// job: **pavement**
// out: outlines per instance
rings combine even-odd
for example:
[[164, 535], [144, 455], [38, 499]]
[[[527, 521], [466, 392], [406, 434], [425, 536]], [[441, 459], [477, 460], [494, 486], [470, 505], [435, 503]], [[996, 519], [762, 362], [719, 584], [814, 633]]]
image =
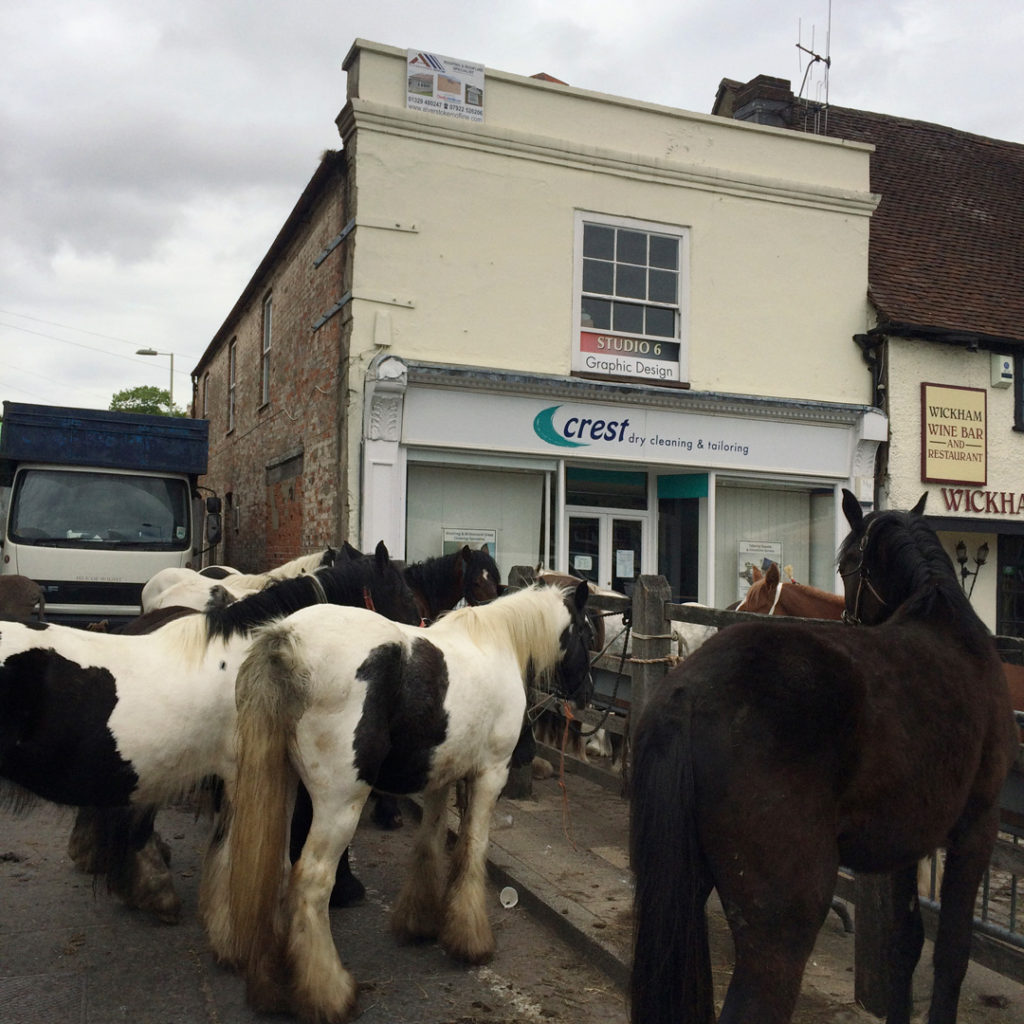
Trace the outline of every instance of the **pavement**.
[[[70, 813], [46, 806], [24, 818], [0, 816], [0, 1023], [132, 1021], [234, 1024], [256, 1019], [246, 1009], [238, 978], [212, 965], [194, 912], [171, 930], [117, 906], [85, 876], [75, 874], [65, 857]], [[488, 867], [504, 907], [514, 904], [564, 940], [586, 965], [621, 991], [607, 1020], [627, 1020], [624, 993], [630, 975], [632, 882], [628, 862], [628, 805], [612, 773], [566, 758], [562, 774], [557, 752], [546, 750], [556, 769], [552, 778], [534, 781], [530, 797], [499, 800], [492, 825]], [[807, 970], [794, 1024], [850, 1024], [875, 1020], [855, 1003], [853, 992], [854, 937], [846, 933], [837, 915], [829, 915]], [[1024, 979], [1009, 979], [972, 963], [961, 1001], [960, 1024], [1021, 1024], [1024, 1020]], [[411, 833], [417, 805], [407, 802], [407, 824], [399, 833], [382, 833], [364, 824], [353, 843], [353, 866], [371, 890], [391, 883], [396, 852], [389, 838]], [[177, 879], [193, 909], [203, 831], [183, 809], [168, 821], [176, 859], [187, 844]], [[716, 987], [720, 999], [728, 982], [731, 956], [728, 932], [714, 897], [708, 906]], [[544, 970], [533, 952], [516, 961], [511, 946], [511, 917], [509, 926], [492, 965], [514, 977], [532, 976]], [[395, 952], [383, 919], [366, 930], [380, 936], [380, 949], [354, 949], [353, 957], [364, 957], [368, 966], [356, 965], [362, 976]], [[408, 1019], [435, 1022], [471, 1017], [437, 1015], [400, 1018], [385, 1006], [386, 984], [380, 982], [375, 996], [381, 1005], [361, 1012], [362, 1021]], [[930, 955], [926, 949], [915, 988], [915, 1016], [926, 1012]], [[598, 1019], [582, 1010], [556, 1019]], [[494, 914], [505, 913], [495, 899]], [[489, 1001], [476, 996], [472, 1006]]]

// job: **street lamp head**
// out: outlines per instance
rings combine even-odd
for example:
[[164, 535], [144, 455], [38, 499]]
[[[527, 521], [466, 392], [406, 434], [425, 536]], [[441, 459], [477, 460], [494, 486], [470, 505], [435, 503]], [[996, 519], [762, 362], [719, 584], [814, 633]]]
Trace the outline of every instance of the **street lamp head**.
[[174, 355], [173, 352], [160, 352], [151, 347], [137, 349], [135, 354], [145, 356], [160, 356], [164, 355], [169, 356], [170, 360], [169, 404], [173, 410]]

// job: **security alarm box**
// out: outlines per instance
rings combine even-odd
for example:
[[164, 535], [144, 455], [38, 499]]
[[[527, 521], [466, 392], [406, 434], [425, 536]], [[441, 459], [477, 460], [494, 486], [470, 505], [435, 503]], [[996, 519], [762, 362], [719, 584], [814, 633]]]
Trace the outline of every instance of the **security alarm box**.
[[992, 352], [991, 357], [991, 387], [996, 388], [1007, 388], [1013, 383], [1013, 356]]

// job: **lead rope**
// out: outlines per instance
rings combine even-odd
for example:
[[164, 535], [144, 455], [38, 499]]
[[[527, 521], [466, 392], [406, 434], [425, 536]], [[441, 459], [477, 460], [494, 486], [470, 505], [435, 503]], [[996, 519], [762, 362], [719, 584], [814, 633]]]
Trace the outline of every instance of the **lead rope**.
[[619, 666], [613, 687], [613, 692], [600, 719], [589, 732], [584, 732], [581, 726], [581, 738], [587, 738], [596, 734], [604, 725], [616, 701], [620, 682], [624, 675], [624, 667], [627, 657], [631, 626], [631, 619], [624, 614], [624, 628], [609, 641], [602, 650], [595, 655], [591, 662], [591, 669], [595, 666], [597, 662], [620, 636], [624, 636]]

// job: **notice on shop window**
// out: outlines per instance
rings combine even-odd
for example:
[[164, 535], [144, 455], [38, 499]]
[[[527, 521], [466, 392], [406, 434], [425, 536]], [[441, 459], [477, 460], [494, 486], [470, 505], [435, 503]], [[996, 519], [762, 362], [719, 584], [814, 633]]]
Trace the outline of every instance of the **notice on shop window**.
[[467, 546], [475, 550], [486, 549], [493, 559], [496, 555], [496, 530], [483, 528], [453, 527], [443, 527], [442, 532], [442, 555], [450, 554], [458, 551]]

